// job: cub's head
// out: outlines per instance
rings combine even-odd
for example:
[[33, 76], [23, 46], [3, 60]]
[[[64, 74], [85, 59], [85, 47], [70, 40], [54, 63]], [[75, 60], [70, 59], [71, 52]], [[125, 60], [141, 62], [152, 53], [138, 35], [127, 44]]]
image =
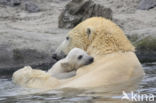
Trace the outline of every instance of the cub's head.
[[83, 65], [87, 65], [93, 62], [94, 60], [94, 58], [88, 55], [84, 50], [77, 48], [73, 48], [68, 54], [65, 59], [65, 61], [61, 63], [62, 67], [64, 68], [71, 69], [71, 70], [68, 71], [72, 71], [72, 69], [74, 69], [76, 70], [77, 69], [80, 67], [85, 66]]

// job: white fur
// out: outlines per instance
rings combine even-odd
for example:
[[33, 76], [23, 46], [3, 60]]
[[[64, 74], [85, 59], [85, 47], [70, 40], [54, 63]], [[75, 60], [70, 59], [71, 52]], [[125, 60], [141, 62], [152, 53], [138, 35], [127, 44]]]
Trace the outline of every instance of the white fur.
[[[66, 57], [67, 58], [62, 59], [55, 64], [54, 63], [53, 67], [47, 72], [54, 77], [61, 79], [63, 78], [67, 78], [71, 77], [75, 75], [77, 69], [87, 64], [91, 63], [91, 61], [89, 61], [93, 58], [87, 54], [84, 50], [77, 48], [75, 48], [71, 50]], [[80, 59], [77, 58], [80, 56], [82, 56], [82, 58]]]
[[[75, 48], [71, 50], [67, 56], [67, 57], [59, 61], [47, 72], [37, 69], [33, 69], [29, 66], [25, 66], [25, 67], [20, 69], [13, 73], [13, 77], [12, 78], [14, 83], [20, 85], [24, 87], [37, 88], [47, 88], [47, 89], [55, 87], [60, 84], [59, 83], [57, 79], [57, 78], [62, 79], [71, 77], [75, 75], [78, 68], [90, 63], [91, 63], [90, 60], [92, 57], [90, 56], [84, 51], [78, 48]], [[81, 55], [84, 56], [80, 59], [77, 58]], [[54, 83], [50, 81], [55, 81]]]

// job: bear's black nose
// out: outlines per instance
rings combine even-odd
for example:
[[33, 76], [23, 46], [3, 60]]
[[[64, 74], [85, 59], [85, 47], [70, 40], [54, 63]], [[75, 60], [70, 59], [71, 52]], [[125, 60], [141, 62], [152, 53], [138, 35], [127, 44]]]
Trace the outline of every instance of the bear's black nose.
[[58, 61], [59, 60], [66, 57], [66, 55], [62, 53], [59, 55], [57, 53], [53, 53], [52, 55], [52, 59], [54, 59]]
[[53, 55], [52, 53], [52, 58], [57, 60], [58, 58], [57, 59], [57, 54], [55, 52]]

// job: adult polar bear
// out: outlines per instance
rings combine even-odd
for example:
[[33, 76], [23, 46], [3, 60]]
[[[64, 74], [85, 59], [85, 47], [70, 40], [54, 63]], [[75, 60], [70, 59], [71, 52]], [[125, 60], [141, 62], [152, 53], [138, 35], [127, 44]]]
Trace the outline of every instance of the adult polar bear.
[[[15, 82], [18, 84], [26, 87], [35, 88], [53, 89], [66, 87], [79, 88], [91, 88], [102, 87], [106, 85], [119, 84], [123, 82], [127, 82], [131, 83], [131, 81], [135, 81], [137, 82], [141, 80], [144, 74], [144, 72], [141, 65], [136, 56], [134, 52], [135, 50], [134, 48], [122, 31], [118, 26], [109, 20], [99, 17], [94, 17], [84, 21], [78, 25], [73, 29], [70, 31], [66, 38], [56, 51], [57, 56], [64, 54], [67, 54], [72, 48], [77, 47], [82, 49], [88, 52], [89, 54], [90, 55], [94, 57], [94, 63], [91, 64], [78, 69], [76, 76], [72, 77], [69, 79], [60, 80], [52, 77], [47, 74], [49, 73], [46, 73], [40, 70], [37, 71], [33, 69], [29, 69], [31, 73], [24, 72], [25, 74], [24, 78], [26, 78], [26, 84]], [[23, 76], [24, 74], [22, 74], [23, 72], [20, 74]]]
[[81, 68], [77, 71], [77, 75], [74, 77], [68, 80], [66, 80], [62, 83], [60, 87], [84, 88], [96, 87], [100, 87], [106, 85], [110, 85], [127, 81], [127, 82], [136, 81], [140, 81], [144, 75], [144, 72], [141, 65], [136, 56], [134, 52], [135, 50], [134, 46], [132, 45], [123, 32], [118, 26], [109, 20], [99, 17], [94, 17], [86, 20], [81, 23], [71, 30], [68, 34], [66, 38], [61, 45], [57, 48], [56, 53], [57, 57], [63, 54], [67, 54], [71, 49], [75, 47], [80, 48], [86, 51], [92, 56], [95, 58], [95, 62], [92, 64]]

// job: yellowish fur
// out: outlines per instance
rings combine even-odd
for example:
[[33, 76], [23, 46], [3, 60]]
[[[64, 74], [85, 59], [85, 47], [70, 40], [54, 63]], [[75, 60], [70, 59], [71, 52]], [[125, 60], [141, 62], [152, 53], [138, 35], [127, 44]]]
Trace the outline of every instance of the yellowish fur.
[[[78, 47], [83, 49], [87, 51], [90, 55], [95, 57], [95, 62], [92, 64], [85, 67], [80, 68], [77, 72], [76, 76], [67, 80], [64, 80], [62, 85], [59, 87], [67, 87], [84, 88], [97, 87], [119, 83], [126, 81], [130, 81], [134, 80], [136, 81], [140, 81], [144, 75], [144, 72], [141, 65], [134, 52], [135, 48], [130, 42], [127, 38], [124, 33], [116, 24], [111, 21], [104, 18], [98, 17], [95, 17], [88, 19], [78, 25], [73, 29], [69, 32], [68, 36], [72, 39], [72, 41], [65, 50], [61, 50], [65, 53], [74, 47]], [[88, 28], [91, 30], [91, 34], [88, 36], [86, 31]]]
[[[80, 68], [77, 72], [76, 76], [69, 79], [61, 80], [51, 78], [53, 77], [48, 77], [51, 79], [45, 79], [45, 80], [50, 82], [48, 83], [54, 83], [54, 85], [48, 85], [50, 89], [51, 88], [61, 88], [65, 87], [80, 88], [90, 88], [101, 87], [105, 85], [110, 85], [118, 83], [123, 83], [124, 81], [128, 82], [135, 81], [140, 81], [144, 74], [144, 72], [141, 65], [136, 56], [134, 52], [135, 50], [134, 46], [132, 45], [123, 32], [116, 24], [111, 21], [104, 18], [98, 17], [94, 17], [86, 20], [81, 23], [71, 30], [68, 34], [68, 35], [71, 40], [71, 41], [67, 47], [57, 49], [63, 51], [66, 55], [72, 48], [76, 47], [80, 48], [86, 51], [92, 56], [96, 59], [95, 60], [93, 64]], [[43, 75], [39, 75], [40, 79], [44, 83], [44, 77], [41, 76]], [[35, 86], [39, 88], [38, 84], [33, 84], [32, 88], [35, 88]], [[91, 31], [90, 35], [87, 35], [87, 30], [90, 29]], [[38, 78], [38, 74], [31, 74], [35, 76], [32, 78]], [[31, 83], [29, 83], [26, 87], [30, 87]], [[40, 88], [45, 88], [44, 86], [40, 86]], [[60, 46], [63, 47], [65, 46]]]
[[[130, 51], [134, 51], [134, 46], [132, 45], [124, 34], [122, 30], [114, 23], [111, 21], [110, 20], [98, 17], [95, 17], [88, 19], [77, 26], [69, 33], [69, 37], [74, 38], [74, 40], [77, 40], [75, 44], [72, 42], [73, 47], [77, 47], [82, 48], [90, 53], [94, 55], [101, 55], [110, 53], [120, 51], [125, 52]], [[92, 32], [91, 36], [93, 36], [89, 40], [86, 34], [86, 30], [87, 28], [91, 28]]]
[[[32, 68], [28, 66], [24, 66], [26, 67], [20, 69], [14, 73], [12, 78], [14, 83], [15, 83], [21, 86], [31, 88], [36, 88], [49, 89], [53, 88], [59, 85], [59, 82], [57, 82], [57, 79], [50, 77], [52, 76], [44, 71], [37, 69], [32, 69]], [[56, 82], [51, 82], [54, 81]]]

